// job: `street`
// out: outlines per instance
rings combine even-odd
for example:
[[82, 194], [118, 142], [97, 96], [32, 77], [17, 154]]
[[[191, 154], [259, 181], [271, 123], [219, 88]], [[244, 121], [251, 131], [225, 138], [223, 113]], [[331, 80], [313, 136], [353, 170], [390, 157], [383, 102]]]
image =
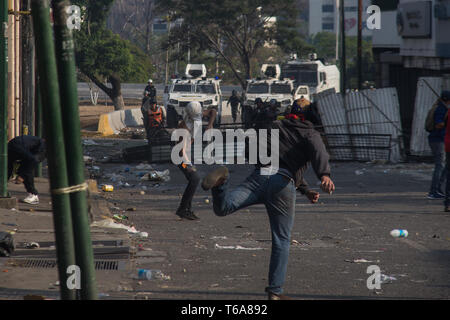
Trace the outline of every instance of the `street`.
[[[442, 201], [426, 199], [433, 165], [418, 163], [391, 164], [347, 163], [332, 163], [332, 176], [337, 190], [331, 195], [322, 194], [318, 204], [312, 205], [298, 192], [295, 219], [285, 293], [296, 299], [448, 299], [450, 295], [448, 269], [450, 265], [450, 215], [443, 212]], [[158, 172], [169, 168], [171, 181], [163, 183], [141, 182], [135, 164], [100, 164], [104, 178], [99, 179], [98, 183], [121, 185], [127, 182], [130, 187], [116, 187], [113, 193], [102, 193], [110, 204], [111, 212], [128, 215], [128, 223], [149, 234], [148, 239], [141, 241], [142, 246], [152, 250], [149, 258], [138, 264], [138, 268], [157, 269], [170, 276], [170, 280], [132, 281], [132, 290], [126, 293], [127, 298], [168, 299], [266, 299], [265, 289], [271, 245], [269, 222], [264, 206], [260, 205], [247, 208], [226, 217], [218, 217], [213, 214], [211, 194], [199, 189], [194, 199], [193, 211], [201, 218], [197, 221], [180, 220], [175, 213], [186, 183], [179, 169], [172, 165], [152, 165]], [[370, 265], [378, 265], [382, 274], [394, 278], [388, 283], [382, 283], [380, 289], [368, 290], [367, 280], [371, 274], [366, 271]], [[249, 165], [230, 166], [231, 186], [238, 184], [252, 171]], [[93, 146], [85, 147], [91, 155], [108, 153], [112, 145], [107, 142], [108, 147]], [[389, 234], [392, 229], [407, 229], [409, 234], [408, 238], [396, 239]], [[313, 171], [308, 169], [307, 182], [318, 191]], [[203, 165], [198, 167], [201, 175], [205, 175], [211, 168]], [[105, 176], [120, 175], [113, 183]], [[114, 143], [117, 147], [129, 143], [124, 140]]]

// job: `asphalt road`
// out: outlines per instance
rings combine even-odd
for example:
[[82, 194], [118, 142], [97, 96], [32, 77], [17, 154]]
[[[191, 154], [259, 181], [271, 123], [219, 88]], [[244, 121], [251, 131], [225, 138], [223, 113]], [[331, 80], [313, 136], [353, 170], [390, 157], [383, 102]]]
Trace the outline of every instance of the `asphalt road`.
[[[332, 195], [321, 195], [320, 203], [313, 205], [298, 193], [285, 293], [296, 299], [450, 299], [450, 214], [444, 213], [442, 201], [425, 199], [430, 180], [432, 165], [416, 163], [382, 165], [359, 163], [332, 163], [332, 169], [336, 190]], [[126, 214], [138, 230], [148, 232], [149, 238], [141, 242], [143, 247], [150, 249], [148, 258], [137, 263], [139, 268], [158, 269], [170, 276], [171, 280], [134, 281], [132, 291], [126, 293], [130, 299], [256, 299], [266, 299], [264, 289], [267, 284], [268, 267], [271, 245], [269, 224], [264, 206], [258, 204], [226, 217], [218, 217], [213, 214], [210, 194], [198, 188], [193, 207], [200, 220], [196, 221], [179, 220], [175, 213], [186, 182], [179, 169], [172, 165], [154, 165], [157, 170], [169, 169], [171, 181], [156, 185], [152, 182], [141, 182], [137, 176], [142, 170], [137, 169], [135, 164], [102, 164], [103, 176], [99, 183], [113, 183], [105, 175], [113, 173], [124, 176], [114, 182], [116, 187], [113, 193], [105, 193], [113, 212]], [[396, 278], [389, 283], [381, 284], [381, 289], [368, 289], [367, 280], [371, 275], [366, 272], [371, 265], [378, 266], [382, 274]], [[113, 150], [138, 141], [108, 142], [103, 146], [85, 146], [85, 153], [99, 158]], [[230, 166], [231, 186], [241, 182], [253, 170], [249, 165]], [[408, 230], [409, 236], [404, 239], [392, 238], [390, 231], [398, 228]], [[317, 181], [310, 168], [306, 180], [318, 191]], [[202, 176], [212, 169], [208, 166], [198, 166]], [[119, 187], [119, 180], [130, 183], [131, 187]]]

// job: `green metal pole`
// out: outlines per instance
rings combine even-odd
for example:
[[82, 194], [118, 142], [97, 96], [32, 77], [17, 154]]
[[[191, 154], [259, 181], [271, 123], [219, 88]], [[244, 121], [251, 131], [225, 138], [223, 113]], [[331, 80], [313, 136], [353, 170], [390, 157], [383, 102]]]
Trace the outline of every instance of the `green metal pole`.
[[70, 266], [75, 266], [75, 253], [72, 221], [71, 217], [70, 198], [67, 192], [68, 183], [65, 147], [63, 133], [57, 69], [54, 42], [50, 19], [49, 4], [47, 0], [32, 0], [32, 13], [39, 73], [41, 98], [43, 109], [43, 120], [45, 127], [45, 134], [47, 142], [47, 149], [50, 184], [52, 195], [53, 217], [55, 229], [56, 246], [60, 284], [61, 300], [76, 300], [76, 287], [69, 286], [68, 280], [72, 279], [72, 273], [69, 279], [67, 271]]
[[0, 197], [4, 198], [8, 197], [7, 182], [8, 178], [7, 157], [7, 138], [8, 110], [7, 112], [8, 104], [8, 40], [7, 36], [8, 22], [8, 0], [1, 0], [0, 15], [0, 70], [0, 125]]
[[[70, 6], [70, 2], [66, 0], [53, 0], [52, 4], [54, 15], [54, 24], [56, 51], [60, 84], [62, 105], [65, 143], [71, 148], [66, 148], [66, 152], [69, 182], [71, 186], [77, 186], [85, 183], [83, 151], [80, 132], [81, 131], [78, 102], [76, 69], [75, 65], [74, 44], [72, 32], [67, 26], [68, 16], [65, 9]], [[85, 300], [93, 300], [98, 299], [95, 277], [94, 257], [92, 247], [87, 201], [87, 194], [86, 190], [81, 190], [71, 194], [72, 222], [73, 220], [76, 254], [76, 261], [81, 271], [81, 298]]]
[[[42, 123], [42, 105], [40, 92], [39, 81], [37, 71], [35, 73], [35, 127], [34, 125], [35, 131], [34, 135], [42, 138], [44, 135], [43, 136]], [[40, 161], [35, 167], [35, 176], [38, 177], [42, 177], [42, 164]]]

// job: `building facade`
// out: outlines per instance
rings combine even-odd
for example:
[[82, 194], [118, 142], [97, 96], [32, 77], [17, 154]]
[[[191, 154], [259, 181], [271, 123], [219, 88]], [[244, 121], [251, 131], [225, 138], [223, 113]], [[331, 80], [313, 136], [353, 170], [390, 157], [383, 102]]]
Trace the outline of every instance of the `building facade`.
[[[339, 31], [339, 0], [309, 0], [309, 35], [312, 36], [320, 32], [328, 32], [335, 33]], [[345, 13], [345, 28], [347, 36], [357, 36], [358, 28], [358, 0], [350, 1], [344, 1]], [[367, 28], [366, 23], [368, 16], [367, 9], [371, 4], [371, 0], [363, 0], [363, 37], [371, 37], [372, 31]]]
[[[450, 70], [450, 0], [407, 0], [385, 1], [372, 1], [381, 8], [381, 30], [374, 30], [372, 39], [374, 58], [377, 67], [376, 82], [377, 87], [396, 87], [398, 92], [402, 119], [402, 124], [406, 137], [411, 133], [418, 79], [422, 77], [449, 77]], [[408, 148], [409, 140], [405, 138], [405, 144]]]

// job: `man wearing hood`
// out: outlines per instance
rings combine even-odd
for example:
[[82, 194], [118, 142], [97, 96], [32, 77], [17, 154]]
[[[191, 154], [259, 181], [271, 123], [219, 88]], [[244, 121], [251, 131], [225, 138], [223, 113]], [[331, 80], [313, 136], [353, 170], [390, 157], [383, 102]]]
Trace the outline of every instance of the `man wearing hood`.
[[[272, 247], [269, 270], [267, 293], [270, 300], [290, 299], [282, 294], [287, 269], [292, 227], [294, 220], [296, 196], [296, 189], [306, 196], [312, 203], [318, 203], [319, 193], [308, 189], [308, 185], [302, 178], [309, 162], [321, 183], [321, 189], [331, 194], [335, 189], [334, 183], [330, 178], [329, 156], [320, 135], [309, 121], [301, 121], [298, 114], [288, 114], [286, 119], [274, 121], [271, 126], [272, 130], [278, 130], [279, 138], [279, 147], [278, 151], [279, 163], [279, 168], [274, 168], [275, 174], [267, 176], [267, 171], [273, 168], [257, 165], [256, 169], [242, 184], [232, 191], [227, 189], [228, 171], [227, 167], [221, 167], [207, 175], [202, 182], [202, 189], [207, 190], [212, 189], [214, 213], [219, 216], [226, 216], [251, 205], [258, 204], [265, 204], [268, 213], [272, 236]], [[269, 129], [267, 138], [269, 151], [277, 152], [276, 147], [271, 148], [271, 131]]]

